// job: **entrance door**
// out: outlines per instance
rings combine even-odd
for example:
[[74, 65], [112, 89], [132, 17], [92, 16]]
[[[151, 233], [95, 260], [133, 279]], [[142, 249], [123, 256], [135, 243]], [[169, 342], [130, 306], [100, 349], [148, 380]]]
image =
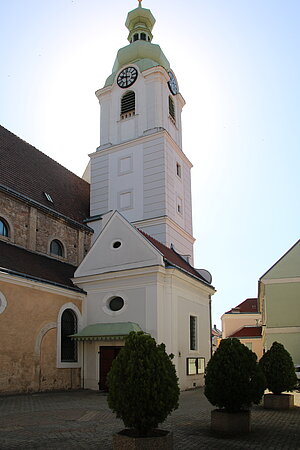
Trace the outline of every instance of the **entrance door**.
[[121, 347], [116, 347], [102, 346], [100, 347], [99, 348], [99, 363], [100, 367], [99, 374], [99, 390], [103, 390], [107, 391], [108, 390], [107, 381], [107, 376], [110, 369], [113, 361], [118, 354], [121, 349]]

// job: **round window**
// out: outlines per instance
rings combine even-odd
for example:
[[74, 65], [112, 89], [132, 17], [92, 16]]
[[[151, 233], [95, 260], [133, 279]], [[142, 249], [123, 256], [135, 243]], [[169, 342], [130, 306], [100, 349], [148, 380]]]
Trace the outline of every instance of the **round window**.
[[120, 297], [113, 297], [109, 302], [109, 308], [113, 311], [118, 311], [122, 309], [124, 305], [124, 300]]
[[120, 241], [115, 241], [113, 244], [113, 248], [116, 249], [120, 248], [122, 244]]

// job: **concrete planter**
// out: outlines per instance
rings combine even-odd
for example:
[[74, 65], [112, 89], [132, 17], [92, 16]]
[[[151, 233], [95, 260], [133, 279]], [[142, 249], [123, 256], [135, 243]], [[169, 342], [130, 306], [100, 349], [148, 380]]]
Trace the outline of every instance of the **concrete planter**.
[[216, 433], [227, 435], [233, 435], [249, 433], [251, 428], [251, 415], [250, 411], [241, 411], [233, 413], [230, 413], [224, 410], [212, 410], [211, 413], [211, 430]]
[[294, 396], [291, 394], [264, 394], [263, 403], [264, 408], [269, 409], [288, 409], [293, 407], [294, 405]]
[[131, 430], [123, 430], [113, 436], [113, 450], [173, 450], [173, 433], [166, 431], [156, 429], [154, 432], [152, 437], [136, 437], [128, 435]]

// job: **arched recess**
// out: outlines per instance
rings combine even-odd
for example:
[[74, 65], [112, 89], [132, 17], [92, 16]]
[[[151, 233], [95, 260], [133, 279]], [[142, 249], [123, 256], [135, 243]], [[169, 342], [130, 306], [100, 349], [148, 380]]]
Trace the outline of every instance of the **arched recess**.
[[[70, 302], [63, 305], [60, 310], [58, 315], [57, 328], [57, 368], [65, 368], [80, 367], [80, 356], [78, 350], [77, 352], [78, 358], [77, 356], [77, 361], [63, 361], [62, 358], [61, 345], [63, 336], [62, 335], [62, 321], [63, 315], [66, 310], [71, 310], [76, 317], [77, 323], [77, 331], [80, 331], [82, 328], [82, 316], [77, 306]], [[79, 345], [76, 341], [74, 345]]]
[[51, 322], [43, 326], [36, 338], [34, 351], [36, 356], [40, 356], [41, 343], [44, 336], [49, 330], [57, 327], [57, 325], [55, 322]]

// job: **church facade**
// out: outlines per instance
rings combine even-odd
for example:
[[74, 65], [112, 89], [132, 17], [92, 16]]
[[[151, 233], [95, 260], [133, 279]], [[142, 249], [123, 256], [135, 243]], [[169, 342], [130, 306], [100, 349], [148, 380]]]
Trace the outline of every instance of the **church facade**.
[[92, 155], [83, 180], [73, 174], [6, 130], [0, 128], [1, 173], [0, 200], [0, 337], [4, 345], [0, 355], [3, 370], [0, 376], [0, 391], [5, 392], [76, 388], [106, 389], [106, 377], [112, 362], [124, 344], [124, 340], [130, 331], [142, 330], [150, 334], [159, 342], [165, 342], [168, 353], [173, 353], [181, 390], [202, 385], [205, 366], [211, 355], [211, 296], [215, 293], [209, 272], [193, 268], [193, 247], [190, 169], [192, 165], [182, 150], [181, 112], [185, 102], [179, 91], [177, 79], [160, 47], [152, 42], [152, 30], [155, 20], [151, 12], [140, 6], [129, 13], [126, 22], [129, 44], [118, 51], [114, 66], [104, 86], [95, 93], [101, 106], [100, 145]]

